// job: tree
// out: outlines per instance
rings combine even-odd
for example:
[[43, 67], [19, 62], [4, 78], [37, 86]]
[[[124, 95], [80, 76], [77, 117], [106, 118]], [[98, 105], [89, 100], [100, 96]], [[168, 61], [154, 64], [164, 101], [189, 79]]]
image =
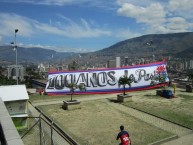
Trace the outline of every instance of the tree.
[[0, 86], [3, 85], [15, 85], [16, 84], [16, 80], [15, 80], [11, 78], [8, 79], [5, 75], [4, 77], [4, 72], [7, 70], [1, 66], [0, 67]]
[[188, 75], [188, 80], [192, 81], [192, 86], [193, 84], [193, 73]]
[[150, 85], [155, 85], [159, 83], [163, 83], [167, 81], [166, 80], [167, 76], [164, 74], [157, 74], [154, 78], [150, 83]]
[[3, 85], [15, 85], [16, 84], [16, 80], [10, 78], [9, 80], [8, 78], [4, 76], [0, 76], [0, 86]]
[[0, 77], [3, 76], [4, 69], [1, 65], [0, 68]]
[[130, 85], [128, 86], [131, 87], [132, 80], [125, 75], [121, 77], [120, 77], [118, 81], [118, 85], [119, 87], [123, 85], [123, 95], [126, 95], [125, 91], [126, 87], [126, 85]]
[[31, 84], [32, 79], [41, 79], [42, 78], [39, 73], [35, 71], [36, 70], [32, 67], [34, 66], [29, 66], [31, 67], [27, 67], [26, 70], [26, 76], [25, 74], [24, 79], [23, 84], [24, 82], [26, 86], [30, 88], [32, 87], [32, 82]]
[[71, 96], [71, 100], [69, 101], [72, 101], [72, 97], [76, 89], [79, 89], [81, 91], [86, 91], [86, 89], [85, 84], [80, 84], [78, 85], [74, 83], [70, 83], [66, 86], [70, 89]]

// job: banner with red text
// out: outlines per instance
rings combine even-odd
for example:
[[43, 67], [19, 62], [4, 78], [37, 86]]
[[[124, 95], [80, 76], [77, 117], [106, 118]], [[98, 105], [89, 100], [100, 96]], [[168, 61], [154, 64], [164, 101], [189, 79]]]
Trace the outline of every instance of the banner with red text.
[[[117, 68], [103, 69], [97, 70], [75, 71], [54, 72], [50, 72], [48, 76], [48, 81], [46, 87], [46, 92], [49, 94], [70, 94], [70, 89], [66, 86], [70, 83], [80, 84], [84, 84], [86, 87], [86, 91], [75, 90], [75, 94], [89, 94], [110, 93], [114, 93], [123, 92], [123, 88], [118, 86], [118, 82], [119, 78], [125, 75], [132, 80], [131, 87], [130, 87], [126, 85], [126, 91], [131, 91], [149, 89], [153, 88], [167, 84], [167, 82], [169, 82], [168, 76], [166, 68], [166, 63], [164, 60], [163, 62], [159, 62], [141, 65], [132, 66]], [[164, 77], [164, 81], [160, 82], [159, 78], [160, 76]]]

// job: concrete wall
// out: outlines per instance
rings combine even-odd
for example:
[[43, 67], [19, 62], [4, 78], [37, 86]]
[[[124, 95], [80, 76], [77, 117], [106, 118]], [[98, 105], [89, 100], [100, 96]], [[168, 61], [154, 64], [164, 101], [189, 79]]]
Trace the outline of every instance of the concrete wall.
[[18, 132], [16, 129], [14, 124], [10, 116], [4, 103], [1, 98], [0, 96], [0, 140], [1, 138], [0, 143], [0, 145], [2, 144], [2, 145], [6, 144], [4, 145], [24, 145]]

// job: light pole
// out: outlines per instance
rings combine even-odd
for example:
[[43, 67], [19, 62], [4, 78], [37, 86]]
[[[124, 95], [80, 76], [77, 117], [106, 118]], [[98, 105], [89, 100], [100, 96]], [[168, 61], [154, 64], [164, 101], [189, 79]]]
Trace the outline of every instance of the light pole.
[[16, 76], [17, 86], [18, 84], [18, 65], [17, 67], [18, 63], [17, 56], [17, 51], [16, 38], [16, 33], [20, 30], [16, 29], [15, 30], [14, 44], [14, 49], [16, 53]]

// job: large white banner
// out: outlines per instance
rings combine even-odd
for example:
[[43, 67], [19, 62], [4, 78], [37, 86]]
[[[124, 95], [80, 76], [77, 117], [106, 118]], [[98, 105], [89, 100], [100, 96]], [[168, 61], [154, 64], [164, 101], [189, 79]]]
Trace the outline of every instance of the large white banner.
[[[84, 84], [86, 87], [86, 91], [75, 90], [76, 95], [77, 94], [88, 93], [108, 93], [124, 91], [122, 87], [118, 88], [118, 82], [119, 78], [125, 75], [132, 80], [131, 87], [127, 86], [126, 87], [126, 91], [140, 90], [152, 88], [159, 86], [168, 82], [169, 81], [167, 73], [166, 66], [165, 62], [157, 62], [155, 63], [132, 66], [119, 68], [115, 68], [98, 70], [76, 71], [54, 72], [50, 72], [48, 77], [48, 81], [46, 87], [46, 92], [49, 94], [70, 94], [70, 89], [66, 86], [70, 83], [80, 84]], [[158, 78], [161, 76], [165, 77], [165, 81], [164, 82], [160, 82]]]

